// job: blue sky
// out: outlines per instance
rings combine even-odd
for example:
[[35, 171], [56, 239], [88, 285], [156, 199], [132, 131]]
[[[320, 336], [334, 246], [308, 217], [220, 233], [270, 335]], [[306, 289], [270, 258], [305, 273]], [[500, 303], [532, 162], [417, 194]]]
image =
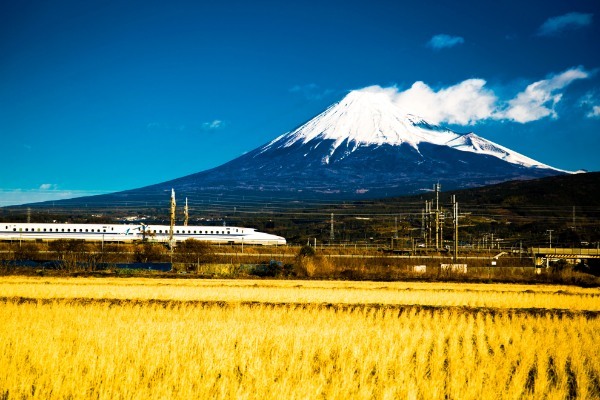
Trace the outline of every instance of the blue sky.
[[597, 0], [505, 1], [351, 1], [168, 1], [19, 1], [0, 2], [0, 134], [3, 150], [0, 171], [0, 205], [123, 190], [156, 183], [215, 167], [259, 146], [305, 122], [352, 90], [374, 85], [393, 89], [406, 106], [428, 115], [423, 116], [461, 132], [470, 131], [559, 169], [600, 171], [600, 4]]

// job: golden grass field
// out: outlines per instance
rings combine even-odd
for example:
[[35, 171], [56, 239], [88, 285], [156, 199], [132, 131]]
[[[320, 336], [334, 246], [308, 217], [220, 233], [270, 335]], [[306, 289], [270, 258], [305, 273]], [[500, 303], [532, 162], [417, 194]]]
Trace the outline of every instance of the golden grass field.
[[140, 278], [57, 278], [1, 277], [0, 282], [0, 399], [336, 399], [431, 399], [600, 398], [600, 348], [597, 344], [597, 334], [600, 330], [600, 290], [575, 287], [477, 284], [248, 280], [176, 280]]

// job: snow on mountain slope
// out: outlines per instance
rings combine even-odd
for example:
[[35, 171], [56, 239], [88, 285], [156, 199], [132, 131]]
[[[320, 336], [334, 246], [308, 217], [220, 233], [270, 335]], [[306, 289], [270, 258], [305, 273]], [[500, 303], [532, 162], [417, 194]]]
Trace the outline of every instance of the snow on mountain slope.
[[329, 164], [331, 157], [341, 145], [345, 145], [344, 154], [347, 156], [361, 147], [386, 145], [399, 146], [405, 143], [419, 151], [419, 144], [426, 143], [449, 147], [461, 151], [487, 155], [496, 157], [507, 162], [527, 167], [558, 170], [471, 133], [462, 135], [443, 127], [431, 124], [421, 118], [407, 113], [394, 103], [386, 92], [367, 90], [352, 91], [339, 102], [331, 106], [322, 113], [295, 130], [280, 136], [261, 148], [257, 154], [276, 148], [285, 148], [298, 144], [304, 145], [310, 142], [327, 140], [331, 143], [326, 155], [322, 157], [322, 164]]
[[493, 142], [483, 138], [473, 133], [468, 133], [470, 134], [461, 135], [454, 139], [447, 142], [446, 145], [457, 150], [490, 155], [511, 163], [529, 167], [553, 169], [558, 170], [557, 169], [532, 159]]

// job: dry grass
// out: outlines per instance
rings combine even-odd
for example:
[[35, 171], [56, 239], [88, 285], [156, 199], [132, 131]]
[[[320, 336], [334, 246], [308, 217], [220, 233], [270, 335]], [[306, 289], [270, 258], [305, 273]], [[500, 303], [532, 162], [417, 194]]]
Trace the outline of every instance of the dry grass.
[[0, 277], [0, 297], [141, 299], [219, 301], [231, 303], [235, 302], [365, 304], [390, 304], [440, 306], [456, 306], [498, 308], [533, 308], [600, 311], [600, 289], [568, 286], [537, 285], [481, 284], [406, 282], [350, 282], [328, 281], [252, 280], [209, 280], [191, 279], [185, 280], [138, 278], [68, 278], [20, 277]]
[[[600, 397], [600, 349], [594, 340], [600, 328], [600, 319], [584, 311], [599, 311], [599, 290], [546, 286], [430, 284], [422, 283], [317, 282], [295, 281], [183, 281], [140, 279], [42, 279], [13, 277], [0, 279], [0, 399], [157, 399], [240, 398], [252, 399], [375, 398], [379, 399], [592, 398]], [[350, 308], [327, 308], [322, 303], [355, 304]], [[202, 304], [194, 300], [221, 301], [226, 303]], [[440, 306], [435, 309], [421, 308], [413, 304]], [[546, 309], [542, 314], [529, 310], [536, 307]], [[570, 315], [560, 314], [558, 309], [570, 309]], [[104, 301], [114, 299], [130, 300], [119, 303]], [[259, 301], [254, 306], [242, 301]]]

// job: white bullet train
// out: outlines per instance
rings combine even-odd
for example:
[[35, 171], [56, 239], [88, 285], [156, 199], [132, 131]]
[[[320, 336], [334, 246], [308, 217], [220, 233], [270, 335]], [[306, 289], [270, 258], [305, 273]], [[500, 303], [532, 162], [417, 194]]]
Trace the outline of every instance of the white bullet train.
[[[60, 239], [69, 239], [91, 241], [118, 242], [133, 242], [145, 239], [152, 242], [168, 242], [170, 226], [166, 225], [156, 225], [134, 224], [129, 225], [115, 224], [86, 224], [56, 223], [13, 223], [1, 222], [0, 227], [0, 241], [27, 240], [49, 241]], [[286, 245], [286, 239], [282, 237], [257, 231], [256, 229], [230, 226], [175, 226], [173, 230], [173, 240], [177, 242], [193, 239], [214, 243], [231, 244], [266, 245]]]

